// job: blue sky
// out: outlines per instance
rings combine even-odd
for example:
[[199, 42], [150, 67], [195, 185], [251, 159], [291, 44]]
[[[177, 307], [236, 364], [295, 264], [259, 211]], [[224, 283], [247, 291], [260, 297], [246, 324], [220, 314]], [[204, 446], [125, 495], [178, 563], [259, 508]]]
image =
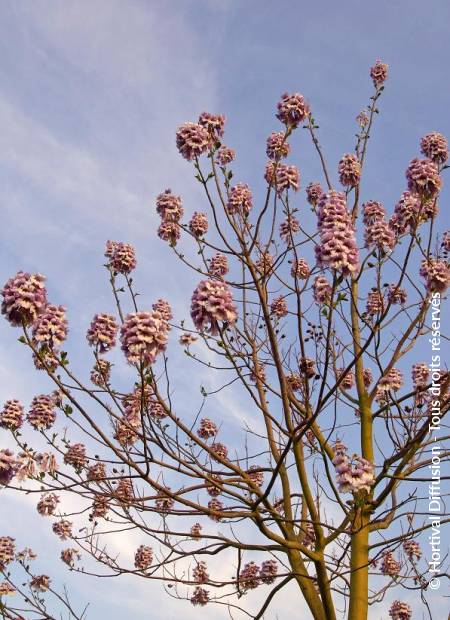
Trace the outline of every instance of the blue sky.
[[[320, 126], [321, 141], [332, 164], [354, 146], [355, 116], [366, 104], [372, 88], [367, 69], [379, 57], [390, 65], [390, 75], [370, 149], [364, 188], [368, 197], [383, 201], [389, 212], [404, 188], [404, 171], [409, 160], [417, 154], [419, 137], [434, 129], [450, 136], [448, 73], [450, 4], [440, 0], [427, 5], [416, 0], [367, 2], [275, 2], [224, 0], [141, 1], [117, 0], [15, 2], [6, 0], [0, 5], [0, 279], [2, 283], [19, 269], [46, 273], [51, 299], [69, 307], [73, 353], [81, 357], [78, 347], [92, 313], [111, 306], [101, 269], [104, 241], [109, 238], [133, 242], [138, 252], [140, 289], [152, 298], [167, 297], [179, 308], [187, 308], [193, 282], [155, 235], [154, 196], [167, 187], [183, 195], [186, 210], [202, 209], [202, 199], [191, 169], [175, 150], [175, 127], [187, 120], [195, 120], [201, 110], [227, 114], [227, 143], [238, 151], [238, 177], [250, 183], [258, 196], [265, 159], [265, 138], [280, 126], [274, 117], [275, 104], [284, 90], [304, 93]], [[82, 586], [84, 596], [94, 598], [94, 586], [101, 601], [89, 617], [121, 618], [127, 606], [134, 605], [135, 618], [174, 619], [182, 609], [188, 619], [194, 615], [183, 603], [169, 602], [163, 614], [149, 607], [149, 600], [166, 601], [158, 585], [130, 585], [124, 580], [115, 584], [113, 601], [108, 584]], [[42, 376], [31, 371], [28, 356], [15, 343], [17, 335], [3, 320], [0, 324], [0, 401], [17, 394], [26, 401], [45, 388]], [[2, 526], [14, 519], [20, 533], [36, 539], [35, 547], [58, 549], [38, 515], [24, 518], [23, 502], [7, 498], [0, 519]], [[318, 164], [303, 134], [292, 141], [304, 186], [319, 175]], [[67, 574], [67, 582], [80, 594], [79, 578]]]

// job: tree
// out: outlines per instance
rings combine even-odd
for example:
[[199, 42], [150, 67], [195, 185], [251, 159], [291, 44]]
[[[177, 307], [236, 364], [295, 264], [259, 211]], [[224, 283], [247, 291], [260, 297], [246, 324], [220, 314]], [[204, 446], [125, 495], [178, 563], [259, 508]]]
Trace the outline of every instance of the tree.
[[[408, 620], [412, 613], [407, 590], [418, 590], [426, 610], [429, 582], [446, 574], [440, 565], [430, 577], [418, 542], [437, 526], [421, 508], [419, 486], [447, 455], [443, 418], [449, 408], [449, 376], [441, 362], [440, 308], [449, 283], [450, 230], [437, 237], [438, 199], [448, 155], [447, 141], [440, 133], [430, 133], [421, 140], [422, 158], [413, 158], [406, 171], [407, 186], [389, 219], [381, 202], [363, 199], [360, 183], [370, 137], [387, 76], [387, 66], [378, 60], [371, 70], [374, 90], [368, 107], [359, 114], [355, 150], [342, 156], [338, 169], [341, 190], [335, 189], [318, 136], [318, 126], [305, 98], [298, 93], [281, 95], [276, 115], [283, 129], [268, 136], [264, 201], [257, 208], [249, 185], [233, 182], [234, 151], [222, 143], [225, 117], [202, 112], [197, 123], [184, 123], [175, 134], [178, 151], [191, 164], [204, 191], [209, 213], [195, 212], [186, 224], [181, 198], [168, 189], [157, 196], [156, 208], [161, 220], [157, 234], [200, 279], [191, 299], [192, 325], [174, 321], [170, 304], [163, 298], [142, 306], [131, 274], [136, 266], [135, 248], [126, 242], [106, 242], [106, 268], [118, 313], [95, 315], [86, 334], [93, 356], [90, 384], [74, 374], [67, 352], [62, 350], [68, 330], [64, 307], [48, 302], [43, 275], [19, 272], [3, 286], [2, 314], [21, 333], [19, 341], [30, 349], [35, 366], [54, 381], [54, 392], [33, 398], [25, 422], [35, 430], [33, 446], [23, 439], [24, 408], [17, 399], [5, 402], [0, 424], [10, 431], [16, 447], [0, 452], [1, 481], [14, 491], [38, 494], [37, 512], [53, 519], [53, 532], [71, 545], [60, 556], [72, 570], [113, 575], [126, 573], [163, 582], [170, 595], [189, 599], [193, 605], [227, 605], [232, 616], [261, 618], [286, 584], [294, 581], [314, 620], [367, 619], [368, 609], [395, 591], [389, 613], [392, 620]], [[305, 194], [318, 228], [309, 231], [303, 223], [306, 206], [296, 207], [301, 175], [296, 167], [282, 162], [290, 153], [289, 137], [302, 128], [312, 141], [323, 169], [323, 183], [309, 182]], [[186, 354], [186, 369], [195, 363], [207, 367], [221, 387], [202, 391], [202, 406], [196, 411], [177, 401], [177, 377], [173, 375], [168, 353], [178, 340]], [[256, 412], [265, 432], [245, 426], [241, 436], [229, 438], [226, 420], [215, 419], [211, 397], [239, 386], [242, 402]], [[131, 529], [141, 537], [132, 567], [107, 551], [112, 532], [125, 537]], [[114, 386], [114, 368], [108, 357], [119, 335], [122, 352], [134, 377], [132, 390]], [[8, 567], [14, 558], [14, 544], [8, 532], [0, 541], [0, 562], [6, 580], [0, 588], [14, 588]], [[234, 573], [227, 578], [210, 570], [208, 563], [231, 554]], [[256, 588], [264, 594], [258, 610], [246, 604], [245, 595]], [[78, 497], [77, 511], [63, 507], [70, 493]], [[428, 346], [429, 360], [416, 359], [423, 342]], [[194, 244], [198, 254], [183, 253], [179, 244]], [[18, 613], [2, 598], [3, 613]], [[71, 521], [85, 519], [77, 534]], [[90, 562], [80, 567], [80, 555]]]

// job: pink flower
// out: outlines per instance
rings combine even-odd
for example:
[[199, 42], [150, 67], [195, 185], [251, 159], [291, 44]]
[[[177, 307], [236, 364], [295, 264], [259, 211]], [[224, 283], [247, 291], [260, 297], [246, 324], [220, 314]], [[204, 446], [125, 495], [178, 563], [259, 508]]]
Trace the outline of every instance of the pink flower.
[[353, 187], [359, 184], [361, 174], [361, 167], [360, 163], [357, 158], [354, 154], [346, 153], [348, 154], [344, 154], [339, 163], [339, 177], [341, 184], [345, 187]]
[[223, 145], [216, 151], [216, 161], [220, 166], [224, 167], [231, 163], [235, 159], [236, 155], [235, 151], [231, 148]]
[[274, 261], [273, 256], [268, 252], [266, 251], [261, 253], [258, 259], [256, 260], [255, 265], [260, 273], [264, 276], [267, 276], [272, 270]]
[[221, 278], [227, 274], [229, 270], [228, 259], [226, 255], [220, 253], [216, 253], [209, 262], [209, 274], [214, 277]]
[[385, 552], [383, 556], [382, 564], [380, 570], [383, 575], [391, 576], [395, 576], [399, 574], [400, 570], [400, 564], [393, 556], [392, 552]]
[[197, 539], [201, 537], [202, 527], [199, 523], [195, 523], [192, 527], [191, 526], [190, 533], [192, 537]]
[[371, 384], [373, 380], [373, 377], [372, 372], [370, 368], [364, 368], [363, 371], [363, 379], [365, 387], [369, 387]]
[[305, 99], [301, 94], [297, 93], [292, 94], [284, 93], [281, 98], [277, 106], [278, 111], [276, 117], [284, 124], [289, 127], [295, 128], [308, 117], [310, 113], [310, 109]]
[[393, 249], [396, 243], [395, 235], [386, 220], [380, 219], [375, 222], [366, 226], [364, 239], [365, 241], [365, 247], [370, 248], [376, 248], [387, 251]]
[[412, 380], [415, 388], [422, 387], [426, 387], [429, 380], [430, 375], [430, 371], [428, 365], [424, 362], [423, 362], [413, 364], [412, 369], [411, 376], [412, 374]]
[[115, 272], [127, 275], [135, 268], [137, 263], [136, 260], [134, 247], [130, 244], [122, 242], [113, 242], [109, 264]]
[[9, 563], [13, 561], [15, 552], [15, 548], [14, 539], [8, 536], [0, 537], [0, 569], [3, 570]]
[[276, 161], [283, 158], [287, 157], [290, 151], [290, 147], [283, 132], [272, 132], [267, 139], [266, 153], [269, 158]]
[[256, 465], [252, 465], [249, 469], [247, 473], [252, 483], [257, 486], [260, 487], [264, 484], [264, 472], [260, 470], [260, 468]]
[[310, 274], [310, 269], [308, 264], [306, 260], [301, 258], [302, 259], [295, 259], [292, 264], [291, 271], [291, 276], [295, 278], [296, 277], [300, 279], [307, 279]]
[[101, 462], [98, 462], [88, 467], [87, 472], [87, 481], [99, 481], [105, 479], [107, 477], [105, 464]]
[[44, 593], [49, 589], [50, 585], [50, 578], [46, 575], [39, 575], [33, 577], [30, 582], [30, 588], [39, 592]]
[[174, 505], [174, 500], [168, 493], [172, 492], [169, 487], [165, 487], [165, 491], [160, 491], [157, 496], [155, 500], [155, 505], [158, 511], [164, 514], [169, 512], [173, 509]]
[[230, 189], [228, 197], [227, 208], [228, 213], [232, 215], [238, 214], [243, 217], [247, 217], [252, 208], [253, 204], [253, 200], [251, 191], [248, 185], [243, 183], [239, 183]]
[[412, 616], [412, 610], [410, 606], [406, 602], [402, 602], [396, 599], [392, 604], [389, 610], [389, 614], [392, 620], [410, 620]]
[[340, 271], [345, 275], [355, 272], [359, 266], [359, 253], [355, 237], [355, 230], [348, 211], [344, 194], [332, 190], [322, 195], [319, 203], [318, 220], [318, 226], [321, 242], [315, 248], [316, 257], [320, 266], [327, 266]]
[[237, 319], [237, 310], [234, 304], [231, 293], [228, 287], [224, 282], [216, 280], [203, 280], [198, 285], [193, 294], [191, 302], [191, 316], [197, 330], [202, 331], [209, 330], [212, 335], [217, 335], [219, 328], [219, 323], [234, 325]]
[[170, 243], [170, 245], [175, 246], [181, 235], [181, 229], [179, 223], [175, 222], [164, 220], [160, 225], [157, 232], [159, 238], [162, 240]]
[[165, 221], [178, 222], [183, 216], [184, 212], [182, 206], [182, 201], [180, 196], [177, 196], [172, 193], [171, 189], [166, 189], [163, 193], [159, 194], [156, 199], [156, 209], [161, 218]]
[[95, 385], [99, 387], [104, 388], [110, 381], [111, 370], [112, 364], [106, 360], [100, 358], [96, 363], [91, 371], [90, 378], [91, 382]]
[[367, 314], [371, 317], [375, 316], [377, 314], [384, 312], [385, 307], [384, 300], [382, 293], [377, 290], [372, 290], [368, 295], [366, 305], [366, 310]]
[[[355, 376], [353, 372], [352, 371], [348, 371], [345, 375], [340, 384], [340, 387], [343, 389], [348, 390], [353, 388], [355, 383]], [[337, 379], [341, 379], [342, 373], [343, 375], [344, 369], [342, 368], [338, 369], [336, 369]]]
[[53, 523], [52, 528], [53, 532], [63, 541], [67, 540], [67, 539], [72, 537], [72, 526], [73, 526], [72, 522], [63, 519], [63, 520]]
[[209, 438], [213, 438], [218, 434], [218, 429], [216, 425], [213, 421], [208, 418], [204, 418], [200, 420], [200, 425], [197, 431], [199, 437], [205, 440]]
[[386, 215], [386, 212], [381, 202], [374, 201], [368, 201], [362, 205], [363, 213], [363, 222], [366, 227], [377, 222], [384, 219]]
[[150, 567], [152, 563], [153, 559], [153, 551], [151, 547], [143, 545], [140, 545], [137, 550], [135, 554], [135, 559], [134, 564], [135, 568], [139, 570], [144, 571]]
[[16, 431], [22, 426], [23, 422], [24, 409], [22, 405], [18, 400], [12, 399], [5, 402], [3, 409], [0, 414], [0, 427], [8, 429], [12, 431]]
[[450, 251], [450, 230], [446, 230], [443, 234], [441, 245], [441, 246], [445, 253], [449, 253]]
[[403, 548], [407, 557], [412, 561], [415, 557], [418, 561], [421, 558], [422, 554], [419, 543], [411, 539], [409, 539], [403, 542]]
[[73, 567], [76, 561], [81, 559], [81, 556], [79, 552], [76, 548], [67, 548], [63, 550], [62, 549], [60, 557], [62, 561], [70, 567]]
[[194, 590], [193, 594], [190, 600], [193, 606], [197, 606], [197, 605], [201, 606], [205, 606], [209, 601], [209, 592], [203, 588], [198, 585]]
[[212, 498], [208, 503], [208, 509], [212, 512], [208, 515], [210, 519], [217, 522], [221, 521], [223, 517], [220, 513], [225, 509], [222, 502], [216, 498]]
[[8, 280], [1, 292], [3, 299], [1, 307], [1, 312], [13, 326], [30, 325], [34, 324], [37, 319], [44, 311], [47, 305], [46, 291], [44, 283], [45, 277], [39, 274], [29, 274], [20, 270], [16, 275]]
[[19, 464], [14, 456], [14, 454], [11, 450], [7, 449], [0, 449], [0, 485], [7, 486], [13, 478], [18, 468]]
[[314, 281], [313, 286], [313, 290], [314, 300], [320, 305], [330, 303], [331, 300], [332, 288], [328, 281], [325, 277], [321, 276], [317, 276]]
[[260, 568], [253, 561], [244, 565], [244, 566], [239, 575], [238, 582], [239, 580], [239, 587], [244, 591], [246, 591], [257, 588], [261, 584], [260, 575]]
[[403, 289], [398, 287], [394, 284], [390, 284], [387, 288], [387, 294], [388, 302], [392, 304], [400, 304], [402, 305], [406, 303], [407, 299], [407, 292]]
[[90, 514], [90, 520], [98, 518], [104, 518], [107, 514], [109, 510], [109, 503], [106, 497], [100, 495], [96, 495], [93, 502], [92, 506], [92, 510]]
[[282, 318], [288, 315], [288, 309], [286, 301], [283, 295], [281, 295], [273, 300], [271, 304], [271, 314], [278, 318]]
[[224, 136], [225, 116], [223, 115], [215, 115], [208, 112], [202, 112], [199, 117], [199, 124], [206, 129], [211, 138], [218, 138]]
[[191, 161], [205, 153], [211, 147], [211, 139], [207, 129], [205, 129], [202, 125], [189, 122], [187, 122], [178, 128], [176, 135], [176, 145], [180, 153], [186, 160]]
[[189, 346], [197, 341], [198, 339], [195, 335], [188, 332], [184, 332], [179, 338], [179, 343], [184, 346]]
[[213, 455], [222, 460], [226, 460], [228, 456], [228, 450], [227, 448], [224, 444], [217, 442], [211, 444], [210, 448], [213, 453]]
[[33, 326], [33, 340], [40, 344], [44, 344], [51, 349], [58, 347], [64, 342], [67, 336], [68, 324], [65, 315], [65, 307], [48, 304], [45, 308], [36, 321]]
[[86, 449], [84, 445], [80, 443], [77, 443], [70, 446], [64, 456], [64, 462], [69, 465], [73, 466], [76, 470], [80, 470], [87, 465]]
[[59, 497], [54, 493], [43, 494], [37, 505], [37, 509], [38, 513], [42, 516], [52, 516], [56, 510], [57, 506], [60, 502]]
[[375, 65], [371, 67], [370, 72], [370, 76], [372, 79], [375, 87], [378, 89], [382, 86], [387, 79], [388, 75], [388, 65], [384, 63], [380, 60], [376, 60]]
[[89, 344], [97, 349], [99, 353], [105, 353], [115, 346], [118, 327], [115, 317], [106, 313], [101, 313], [95, 315], [91, 322], [91, 324], [86, 337]]
[[420, 276], [425, 280], [427, 291], [431, 293], [435, 292], [444, 293], [450, 285], [450, 269], [447, 262], [436, 258], [430, 258], [429, 261], [425, 260], [421, 262]]
[[262, 583], [270, 585], [274, 582], [276, 577], [278, 573], [278, 564], [275, 559], [270, 559], [262, 562], [259, 574], [259, 577]]
[[207, 233], [208, 229], [208, 223], [207, 214], [200, 212], [194, 212], [194, 213], [189, 223], [189, 229], [195, 237], [202, 237]]
[[412, 192], [417, 194], [423, 199], [427, 200], [435, 198], [440, 191], [442, 183], [437, 166], [431, 159], [422, 159], [414, 158], [410, 163], [406, 171], [406, 176], [408, 183], [408, 189]]
[[134, 488], [131, 478], [121, 478], [118, 483], [116, 488], [114, 494], [117, 500], [122, 506], [126, 506], [132, 503], [135, 498]]
[[286, 218], [280, 225], [279, 231], [280, 237], [287, 245], [291, 245], [293, 242], [293, 236], [297, 234], [300, 230], [300, 224], [296, 217], [290, 214]]
[[448, 149], [448, 144], [445, 136], [437, 132], [433, 132], [428, 134], [422, 138], [420, 143], [421, 147], [421, 152], [428, 158], [437, 164], [444, 164], [448, 159], [449, 152]]
[[266, 164], [265, 174], [264, 177], [268, 184], [275, 187], [278, 195], [281, 196], [283, 192], [291, 189], [298, 192], [300, 183], [300, 174], [298, 169], [296, 166], [277, 163], [271, 161]]
[[[11, 596], [15, 595], [17, 591], [16, 588], [6, 581], [1, 581], [0, 584], [0, 597]], [[19, 620], [19, 617], [17, 617], [18, 619]]]
[[403, 383], [403, 374], [399, 369], [395, 368], [391, 368], [380, 380], [378, 386], [380, 390], [387, 391], [393, 390], [394, 391], [398, 391], [402, 387]]
[[155, 312], [159, 312], [164, 320], [168, 322], [173, 319], [172, 310], [170, 304], [166, 300], [162, 299], [158, 299], [155, 303], [152, 304], [152, 308]]
[[192, 573], [193, 581], [199, 584], [206, 584], [209, 580], [209, 575], [207, 569], [207, 564], [201, 560], [194, 568]]
[[157, 356], [165, 351], [167, 345], [169, 326], [162, 316], [160, 312], [155, 311], [151, 312], [136, 312], [127, 315], [121, 328], [120, 338], [123, 352], [130, 364], [142, 362], [146, 364], [153, 364]]
[[56, 419], [55, 402], [53, 397], [49, 395], [38, 395], [33, 398], [30, 407], [27, 417], [27, 420], [34, 429], [39, 430], [47, 430], [52, 427]]
[[357, 115], [356, 120], [359, 126], [362, 128], [366, 127], [369, 123], [370, 118], [369, 120], [368, 110], [364, 109]]
[[322, 194], [323, 190], [319, 182], [311, 182], [306, 189], [307, 199], [308, 203], [313, 206], [317, 205]]

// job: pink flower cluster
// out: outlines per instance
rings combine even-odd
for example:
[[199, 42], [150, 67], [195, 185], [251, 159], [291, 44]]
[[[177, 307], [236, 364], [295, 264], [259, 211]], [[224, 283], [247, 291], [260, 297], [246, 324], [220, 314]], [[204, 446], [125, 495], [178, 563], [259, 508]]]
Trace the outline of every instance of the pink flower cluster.
[[307, 202], [313, 206], [317, 205], [322, 194], [323, 190], [319, 182], [311, 182], [306, 188]]
[[420, 144], [422, 153], [428, 158], [437, 164], [445, 164], [448, 159], [449, 154], [447, 138], [438, 132], [433, 132], [428, 134], [422, 138]]
[[223, 278], [227, 274], [229, 270], [228, 259], [226, 255], [220, 253], [216, 253], [209, 261], [209, 268], [208, 270], [210, 275], [217, 278]]
[[213, 421], [208, 418], [204, 418], [200, 420], [200, 424], [197, 433], [201, 439], [207, 440], [205, 439], [213, 438], [217, 435], [218, 431], [217, 425]]
[[203, 588], [198, 585], [194, 590], [193, 594], [191, 597], [190, 602], [195, 606], [199, 605], [200, 606], [205, 606], [209, 601], [209, 592]]
[[0, 427], [8, 429], [12, 431], [16, 431], [21, 427], [23, 423], [24, 409], [22, 405], [17, 399], [6, 400], [3, 409], [0, 414]]
[[210, 577], [207, 568], [207, 564], [202, 561], [197, 563], [192, 572], [193, 581], [198, 584], [204, 584], [208, 582]]
[[86, 454], [86, 449], [84, 445], [80, 443], [75, 443], [70, 446], [64, 456], [64, 462], [69, 465], [73, 466], [75, 470], [80, 470], [87, 465], [88, 460]]
[[406, 171], [406, 176], [408, 184], [408, 189], [412, 192], [419, 195], [425, 201], [435, 198], [439, 192], [442, 184], [437, 165], [430, 159], [422, 159], [414, 158], [410, 163]]
[[101, 314], [96, 314], [92, 320], [86, 336], [89, 345], [95, 348], [100, 353], [105, 353], [115, 346], [118, 327], [115, 317], [106, 313], [99, 313]]
[[170, 189], [166, 189], [163, 193], [159, 194], [156, 199], [156, 208], [157, 212], [160, 216], [162, 221], [158, 229], [158, 235], [162, 240], [170, 242], [172, 245], [176, 245], [177, 240], [180, 238], [181, 232], [179, 221], [183, 216], [184, 212], [182, 205], [181, 197], [174, 195]]
[[392, 620], [410, 620], [412, 617], [412, 610], [409, 604], [402, 602], [396, 599], [392, 604], [389, 610], [389, 614]]
[[382, 86], [387, 79], [388, 75], [388, 65], [384, 63], [380, 60], [376, 60], [375, 64], [371, 67], [370, 72], [370, 76], [372, 79], [375, 87], [378, 89]]
[[441, 294], [445, 292], [450, 285], [450, 269], [449, 265], [446, 261], [435, 258], [429, 258], [431, 259], [422, 261], [420, 271], [420, 276], [425, 280], [426, 288], [429, 293], [439, 292]]
[[142, 362], [145, 364], [153, 364], [157, 356], [165, 351], [168, 338], [169, 325], [160, 312], [154, 310], [151, 312], [139, 312], [131, 313], [126, 316], [120, 332], [121, 347], [124, 354], [130, 364]]
[[341, 442], [337, 441], [334, 448], [335, 455], [332, 461], [336, 471], [338, 487], [341, 492], [345, 493], [349, 492], [356, 493], [363, 491], [369, 492], [375, 481], [373, 464], [363, 457], [355, 455], [352, 460], [348, 455], [346, 446]]
[[47, 296], [44, 283], [45, 277], [39, 274], [32, 274], [20, 271], [16, 275], [8, 280], [4, 286], [1, 292], [3, 299], [1, 306], [1, 312], [11, 324], [12, 326], [33, 325], [37, 319], [44, 311], [47, 305]]
[[53, 395], [46, 395], [42, 394], [34, 397], [32, 400], [29, 411], [27, 416], [27, 420], [32, 427], [37, 430], [47, 430], [52, 427], [56, 419], [55, 402]]
[[344, 187], [348, 187], [350, 188], [358, 185], [361, 175], [361, 164], [355, 155], [351, 153], [348, 153], [343, 155], [339, 163], [338, 169], [340, 182]]
[[13, 561], [15, 552], [15, 548], [14, 539], [8, 536], [0, 537], [0, 569], [3, 570], [9, 563]]
[[285, 297], [282, 295], [273, 300], [271, 304], [271, 315], [278, 318], [282, 318], [288, 315], [288, 310], [287, 303]]
[[317, 276], [314, 281], [313, 286], [313, 293], [314, 299], [319, 305], [328, 304], [331, 300], [332, 288], [328, 281], [325, 277], [321, 276]]
[[48, 304], [33, 325], [33, 341], [39, 345], [45, 345], [50, 349], [55, 349], [61, 345], [66, 339], [68, 330], [68, 324], [65, 315], [65, 307]]
[[297, 167], [293, 165], [288, 165], [271, 161], [266, 164], [265, 174], [264, 177], [268, 184], [275, 186], [278, 195], [281, 196], [283, 192], [289, 190], [298, 191], [300, 186], [300, 173]]
[[293, 241], [293, 237], [300, 231], [300, 224], [297, 218], [293, 215], [289, 214], [284, 221], [280, 223], [279, 232], [280, 238], [288, 245], [292, 245]]
[[309, 116], [310, 112], [309, 106], [305, 99], [301, 94], [297, 93], [292, 94], [284, 93], [277, 105], [278, 111], [276, 115], [277, 118], [288, 127], [295, 128]]
[[238, 581], [240, 589], [245, 592], [257, 588], [262, 583], [269, 585], [274, 582], [278, 573], [278, 564], [275, 560], [271, 559], [262, 562], [261, 566], [259, 566], [253, 561], [246, 563], [240, 572], [238, 577]]
[[296, 277], [300, 279], [307, 279], [310, 274], [310, 267], [305, 259], [299, 258], [301, 259], [295, 259], [292, 264], [291, 271], [291, 276], [295, 278]]
[[252, 193], [249, 186], [243, 183], [238, 183], [230, 189], [228, 197], [227, 210], [230, 215], [234, 215], [238, 214], [242, 217], [247, 217], [252, 209], [253, 201]]
[[395, 559], [392, 553], [388, 551], [383, 554], [382, 564], [380, 569], [382, 574], [388, 576], [395, 576], [399, 574], [401, 566], [399, 562]]
[[419, 543], [411, 539], [409, 539], [403, 542], [403, 549], [409, 560], [413, 560], [415, 557], [418, 561], [421, 557], [422, 553]]
[[18, 463], [12, 451], [8, 449], [0, 449], [0, 485], [7, 486], [13, 478], [16, 472], [18, 467]]
[[137, 265], [134, 247], [130, 244], [122, 242], [117, 242], [108, 240], [106, 244], [105, 257], [109, 259], [109, 265], [115, 273], [120, 273], [124, 275], [129, 275], [136, 266]]
[[215, 115], [208, 112], [202, 112], [199, 117], [199, 125], [205, 128], [208, 132], [211, 138], [211, 142], [214, 142], [216, 138], [221, 138], [224, 134], [225, 120], [225, 116], [220, 114], [219, 115]]
[[188, 161], [196, 159], [205, 153], [211, 146], [211, 137], [207, 129], [203, 125], [190, 122], [186, 122], [177, 129], [176, 136], [176, 145], [181, 155]]
[[237, 319], [237, 310], [234, 304], [231, 292], [228, 287], [224, 282], [216, 280], [204, 280], [199, 283], [192, 296], [191, 303], [191, 316], [196, 329], [200, 331], [208, 330], [212, 335], [216, 335], [219, 330], [219, 323], [223, 323], [226, 325], [233, 325]]
[[143, 545], [140, 545], [137, 550], [135, 554], [135, 558], [134, 563], [135, 568], [139, 570], [144, 571], [150, 567], [152, 563], [153, 559], [153, 551], [151, 547]]
[[359, 253], [355, 235], [355, 230], [346, 203], [345, 195], [330, 189], [330, 191], [321, 195], [319, 204], [318, 221], [318, 228], [320, 235], [320, 243], [315, 246], [316, 257], [319, 265], [323, 267], [329, 267], [341, 272], [346, 276], [355, 272], [359, 266]]
[[216, 161], [220, 166], [224, 167], [231, 163], [235, 159], [236, 155], [235, 151], [231, 148], [223, 145], [216, 151]]
[[206, 214], [202, 212], [194, 212], [189, 223], [189, 229], [193, 236], [197, 238], [203, 237], [207, 233], [208, 229], [208, 219]]
[[290, 151], [290, 146], [286, 139], [286, 135], [282, 132], [272, 132], [267, 139], [266, 153], [269, 159], [277, 161], [288, 156]]

